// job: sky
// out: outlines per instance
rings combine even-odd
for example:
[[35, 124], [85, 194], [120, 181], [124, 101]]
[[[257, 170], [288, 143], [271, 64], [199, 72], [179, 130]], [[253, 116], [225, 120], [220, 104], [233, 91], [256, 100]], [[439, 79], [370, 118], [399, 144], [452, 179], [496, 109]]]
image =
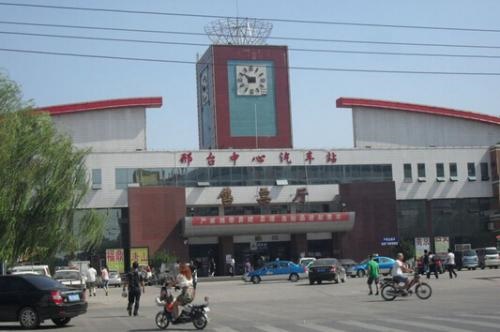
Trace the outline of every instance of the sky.
[[[195, 62], [198, 55], [204, 53], [210, 42], [208, 36], [110, 31], [7, 24], [5, 22], [24, 22], [202, 33], [213, 18], [23, 7], [9, 6], [5, 3], [34, 4], [204, 15], [231, 16], [314, 21], [310, 23], [274, 22], [271, 37], [289, 37], [438, 44], [497, 46], [494, 48], [444, 47], [301, 41], [269, 39], [267, 44], [286, 45], [291, 49], [300, 49], [467, 55], [499, 56], [494, 58], [356, 54], [289, 50], [289, 65], [293, 142], [295, 148], [349, 148], [353, 146], [351, 109], [337, 109], [334, 102], [340, 97], [353, 97], [379, 99], [454, 108], [499, 116], [500, 94], [497, 90], [500, 82], [500, 0], [473, 1], [459, 0], [383, 1], [361, 0], [342, 1], [326, 0], [305, 1], [291, 0], [216, 0], [212, 1], [174, 0], [133, 1], [129, 0], [32, 0], [0, 1], [0, 49], [28, 50]], [[22, 53], [0, 50], [0, 71], [22, 86], [24, 98], [33, 100], [37, 107], [109, 99], [154, 96], [163, 96], [163, 108], [147, 110], [147, 143], [150, 150], [198, 150], [198, 130], [195, 64], [188, 64], [117, 60]], [[6, 32], [52, 34], [194, 43], [203, 45], [194, 46], [55, 38], [12, 34]], [[311, 67], [353, 69], [498, 73], [499, 75], [454, 75], [398, 74], [324, 70], [299, 70], [292, 67]], [[313, 23], [319, 21], [368, 23], [392, 25], [448, 27], [499, 31], [473, 31], [342, 25]]]

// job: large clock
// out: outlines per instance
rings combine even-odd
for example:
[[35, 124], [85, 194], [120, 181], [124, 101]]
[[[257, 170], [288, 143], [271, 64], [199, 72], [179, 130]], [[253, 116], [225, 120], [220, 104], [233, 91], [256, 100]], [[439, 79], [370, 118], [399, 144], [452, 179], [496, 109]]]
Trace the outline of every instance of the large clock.
[[204, 69], [201, 74], [200, 76], [200, 80], [201, 100], [203, 105], [207, 103], [209, 99], [208, 86], [208, 73], [207, 69]]
[[267, 71], [265, 65], [254, 65], [251, 64], [247, 65], [236, 65], [236, 83], [237, 95], [252, 96], [259, 96], [267, 94]]

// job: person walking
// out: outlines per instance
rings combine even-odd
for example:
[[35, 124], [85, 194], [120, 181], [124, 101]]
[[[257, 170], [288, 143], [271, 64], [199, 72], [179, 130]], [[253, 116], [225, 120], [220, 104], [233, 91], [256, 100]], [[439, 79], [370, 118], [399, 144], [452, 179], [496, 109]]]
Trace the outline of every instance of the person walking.
[[95, 268], [90, 264], [86, 274], [87, 276], [87, 287], [89, 291], [89, 296], [96, 296], [96, 288], [95, 288], [97, 272]]
[[210, 277], [214, 277], [216, 268], [216, 264], [214, 259], [213, 256], [210, 260], [209, 265], [209, 275]]
[[138, 315], [139, 306], [141, 294], [141, 286], [142, 288], [142, 292], [145, 293], [144, 280], [142, 275], [139, 270], [138, 262], [134, 261], [132, 266], [132, 270], [127, 275], [127, 277], [123, 287], [124, 292], [128, 286], [128, 300], [127, 311], [130, 317], [132, 314], [132, 306], [134, 306], [133, 311], [134, 316]]
[[455, 264], [455, 256], [451, 249], [449, 247], [446, 262], [446, 269], [448, 270], [450, 279], [451, 279], [453, 278], [453, 274], [457, 279], [457, 274], [454, 270]]
[[373, 259], [373, 255], [369, 255], [369, 260], [367, 264], [368, 270], [368, 278], [367, 283], [369, 288], [369, 292], [368, 296], [373, 294], [372, 289], [372, 284], [375, 283], [376, 292], [375, 295], [379, 295], [379, 279], [380, 271], [378, 263]]
[[427, 279], [430, 279], [431, 272], [432, 274], [433, 272], [437, 280], [439, 277], [438, 265], [437, 260], [439, 259], [436, 255], [429, 251], [428, 257], [429, 261], [429, 268], [427, 272]]
[[105, 292], [106, 296], [108, 296], [108, 292], [109, 286], [108, 288], [109, 282], [109, 272], [106, 265], [105, 264], [101, 270], [101, 276], [103, 283], [103, 288]]
[[[426, 274], [426, 276], [429, 272], [429, 253], [427, 249], [425, 249], [424, 252], [424, 254], [422, 258], [423, 266], [423, 274]], [[430, 278], [430, 275], [429, 276]]]

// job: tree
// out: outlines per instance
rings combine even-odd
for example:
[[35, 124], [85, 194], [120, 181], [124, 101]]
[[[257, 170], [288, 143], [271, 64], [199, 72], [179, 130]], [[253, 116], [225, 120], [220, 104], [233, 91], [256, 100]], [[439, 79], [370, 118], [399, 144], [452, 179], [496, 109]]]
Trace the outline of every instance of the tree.
[[104, 220], [99, 214], [92, 210], [86, 210], [83, 217], [78, 222], [78, 228], [74, 223], [74, 214], [89, 188], [85, 159], [88, 151], [75, 149], [69, 137], [57, 132], [49, 115], [33, 109], [31, 102], [22, 102], [20, 87], [0, 73], [0, 244], [0, 260], [13, 262], [21, 258], [30, 259], [46, 259], [59, 252], [66, 251], [87, 250], [99, 244], [102, 239]]

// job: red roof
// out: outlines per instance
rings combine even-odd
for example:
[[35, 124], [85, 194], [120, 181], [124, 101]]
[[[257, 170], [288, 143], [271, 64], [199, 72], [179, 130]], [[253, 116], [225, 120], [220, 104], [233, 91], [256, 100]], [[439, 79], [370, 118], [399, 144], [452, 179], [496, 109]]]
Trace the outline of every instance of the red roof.
[[142, 97], [138, 98], [128, 98], [97, 101], [60, 105], [43, 107], [36, 109], [39, 111], [44, 111], [50, 113], [50, 115], [58, 115], [72, 113], [100, 110], [109, 109], [115, 109], [136, 107], [145, 108], [158, 108], [162, 106], [162, 97]]
[[423, 105], [398, 102], [380, 100], [356, 98], [348, 98], [342, 97], [337, 99], [336, 104], [337, 108], [344, 108], [361, 107], [381, 109], [429, 114], [456, 118], [492, 124], [500, 125], [500, 117], [467, 111]]

